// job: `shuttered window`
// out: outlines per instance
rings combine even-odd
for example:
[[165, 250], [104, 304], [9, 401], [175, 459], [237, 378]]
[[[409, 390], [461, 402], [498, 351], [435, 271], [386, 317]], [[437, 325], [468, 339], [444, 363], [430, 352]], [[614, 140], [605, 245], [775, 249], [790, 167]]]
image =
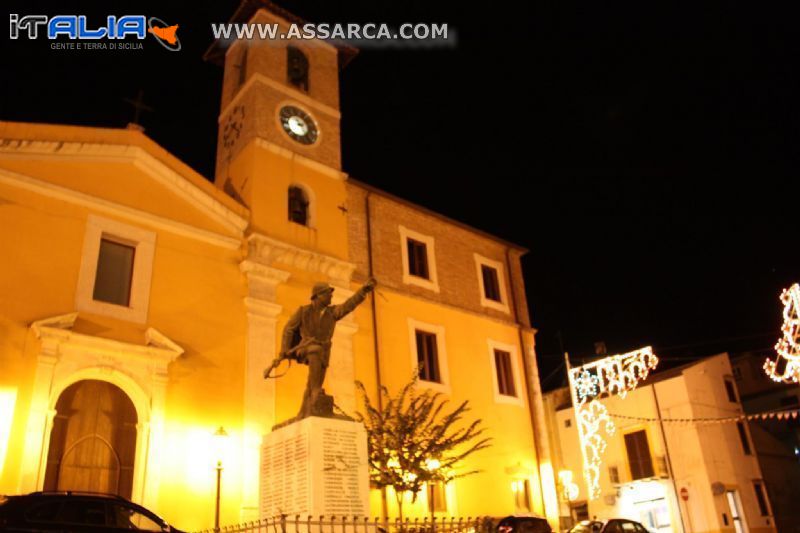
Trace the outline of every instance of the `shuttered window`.
[[624, 438], [632, 480], [654, 477], [654, 471], [651, 457], [646, 432], [643, 430], [627, 434]]
[[511, 354], [506, 351], [495, 349], [494, 353], [498, 390], [499, 394], [503, 395], [516, 397], [513, 370], [511, 364]]
[[416, 330], [416, 338], [417, 358], [420, 379], [427, 381], [441, 383], [438, 355], [438, 351], [436, 334], [420, 330]]

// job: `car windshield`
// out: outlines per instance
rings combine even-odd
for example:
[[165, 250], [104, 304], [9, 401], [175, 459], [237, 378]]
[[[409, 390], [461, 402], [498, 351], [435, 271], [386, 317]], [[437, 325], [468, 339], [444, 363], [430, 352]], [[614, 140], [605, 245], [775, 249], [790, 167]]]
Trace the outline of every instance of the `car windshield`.
[[602, 528], [602, 522], [594, 521], [582, 521], [569, 530], [569, 533], [599, 533]]

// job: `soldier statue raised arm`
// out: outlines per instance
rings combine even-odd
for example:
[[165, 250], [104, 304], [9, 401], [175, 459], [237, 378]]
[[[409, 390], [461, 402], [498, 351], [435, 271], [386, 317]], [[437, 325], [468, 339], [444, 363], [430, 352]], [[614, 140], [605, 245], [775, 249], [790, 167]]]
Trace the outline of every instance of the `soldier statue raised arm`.
[[265, 370], [264, 377], [268, 378], [276, 363], [284, 359], [290, 359], [309, 365], [309, 373], [300, 410], [295, 421], [310, 416], [329, 417], [333, 415], [333, 398], [325, 393], [322, 388], [329, 363], [333, 335], [336, 322], [354, 310], [374, 288], [376, 283], [371, 277], [354, 295], [340, 305], [331, 305], [333, 289], [328, 283], [317, 283], [312, 287], [311, 304], [302, 306], [295, 312], [284, 327], [280, 354], [271, 367]]

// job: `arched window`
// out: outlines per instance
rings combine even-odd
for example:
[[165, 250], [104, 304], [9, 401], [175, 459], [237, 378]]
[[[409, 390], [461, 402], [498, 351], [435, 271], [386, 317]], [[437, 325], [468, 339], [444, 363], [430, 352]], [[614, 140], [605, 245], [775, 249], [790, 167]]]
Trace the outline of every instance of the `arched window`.
[[307, 92], [309, 89], [309, 63], [305, 54], [299, 49], [292, 46], [287, 46], [287, 78], [289, 83], [302, 90]]
[[292, 186], [289, 188], [288, 199], [288, 216], [290, 221], [307, 226], [309, 221], [309, 201], [308, 196], [304, 190], [298, 186]]

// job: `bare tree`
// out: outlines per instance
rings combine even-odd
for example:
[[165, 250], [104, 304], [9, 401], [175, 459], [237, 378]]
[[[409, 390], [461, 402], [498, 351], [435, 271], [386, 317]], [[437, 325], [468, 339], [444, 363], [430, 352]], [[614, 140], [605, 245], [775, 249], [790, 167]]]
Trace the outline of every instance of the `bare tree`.
[[467, 425], [459, 424], [469, 409], [467, 400], [450, 412], [444, 412], [448, 401], [439, 393], [434, 393], [427, 389], [419, 393], [416, 387], [418, 379], [416, 375], [393, 398], [384, 386], [380, 390], [383, 400], [382, 409], [372, 405], [362, 382], [355, 382], [363, 397], [363, 413], [357, 413], [356, 419], [364, 424], [368, 434], [368, 447], [371, 485], [381, 489], [394, 487], [401, 522], [403, 518], [402, 509], [403, 497], [406, 492], [412, 493], [412, 502], [415, 502], [418, 494], [425, 484], [439, 482], [446, 483], [454, 479], [477, 473], [479, 470], [457, 471], [458, 464], [465, 458], [475, 452], [489, 446], [491, 438], [481, 438], [485, 430], [481, 425], [482, 419], [477, 419]]

